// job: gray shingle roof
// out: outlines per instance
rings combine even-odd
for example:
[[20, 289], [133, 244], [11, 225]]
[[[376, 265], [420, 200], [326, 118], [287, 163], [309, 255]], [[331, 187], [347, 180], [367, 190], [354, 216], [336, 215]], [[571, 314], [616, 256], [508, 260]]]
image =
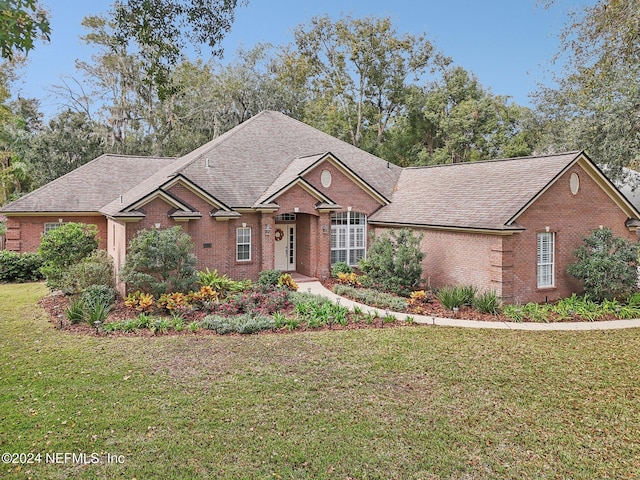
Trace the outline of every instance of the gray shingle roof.
[[304, 168], [309, 161], [302, 159], [330, 151], [341, 161], [386, 198], [390, 198], [401, 168], [394, 165], [387, 166], [387, 162], [379, 158], [281, 113], [272, 111], [264, 111], [206, 144], [178, 159], [174, 163], [142, 182], [124, 195], [122, 203], [115, 201], [101, 210], [104, 214], [111, 215], [151, 193], [177, 175], [181, 175], [230, 208], [251, 207], [257, 204], [275, 183], [279, 183], [286, 177], [297, 174], [294, 170]]
[[[249, 207], [254, 205], [295, 159], [330, 152], [386, 198], [390, 198], [401, 168], [394, 165], [387, 169], [387, 162], [379, 158], [279, 112], [264, 111], [229, 132], [182, 158], [183, 164], [176, 170], [207, 191], [230, 207]], [[209, 168], [203, 168], [206, 158], [209, 158]]]
[[26, 212], [98, 212], [101, 208], [119, 195], [124, 193], [160, 169], [175, 162], [175, 158], [128, 156], [105, 154], [7, 205], [2, 208], [3, 212], [11, 213]]
[[509, 223], [534, 197], [580, 157], [580, 152], [571, 152], [563, 154], [425, 167], [405, 168], [401, 174], [390, 205], [384, 207], [370, 217], [370, 223], [379, 222], [383, 223], [500, 230], [518, 228]]

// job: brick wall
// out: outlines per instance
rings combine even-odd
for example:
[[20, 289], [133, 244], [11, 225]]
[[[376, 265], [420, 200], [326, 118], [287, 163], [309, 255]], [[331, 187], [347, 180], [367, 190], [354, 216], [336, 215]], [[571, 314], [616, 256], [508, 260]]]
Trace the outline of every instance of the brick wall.
[[100, 216], [76, 216], [65, 214], [66, 215], [44, 216], [8, 216], [7, 220], [6, 243], [6, 249], [18, 252], [34, 252], [39, 247], [44, 230], [45, 223], [58, 223], [61, 218], [63, 223], [71, 222], [91, 224], [98, 226], [98, 236], [100, 240], [99, 248], [106, 249], [107, 227], [106, 217]]
[[[611, 228], [615, 235], [636, 242], [637, 235], [625, 227], [626, 216], [599, 186], [578, 164], [559, 179], [517, 219], [517, 223], [526, 229], [522, 232], [506, 236], [421, 229], [424, 236], [421, 249], [427, 254], [423, 264], [424, 278], [433, 287], [458, 284], [471, 284], [482, 290], [495, 290], [505, 303], [550, 302], [582, 291], [581, 283], [566, 273], [568, 265], [576, 261], [573, 253], [583, 242], [583, 238], [601, 226]], [[555, 285], [551, 288], [537, 288], [537, 234], [548, 230], [555, 233]], [[575, 195], [570, 191], [569, 180], [573, 172], [580, 177], [580, 188]], [[386, 228], [376, 227], [376, 235], [380, 234]]]
[[[481, 291], [496, 291], [497, 295], [502, 295], [502, 240], [501, 236], [473, 233], [466, 233], [440, 230], [422, 229], [413, 229], [416, 233], [422, 235], [421, 250], [426, 254], [422, 263], [423, 271], [423, 278], [427, 286], [433, 288], [455, 285], [474, 285]], [[374, 231], [378, 235], [385, 231], [393, 230], [382, 227], [376, 227]]]
[[[577, 261], [573, 253], [583, 242], [583, 238], [589, 235], [592, 230], [601, 226], [610, 228], [616, 236], [625, 238], [635, 242], [637, 238], [635, 233], [628, 230], [625, 225], [627, 217], [598, 185], [578, 164], [561, 177], [528, 209], [516, 221], [527, 230], [511, 237], [505, 245], [505, 249], [513, 252], [513, 269], [511, 273], [511, 291], [506, 294], [515, 302], [535, 301], [539, 302], [557, 300], [582, 290], [580, 283], [566, 272], [568, 265]], [[541, 289], [537, 288], [537, 234], [546, 231], [547, 226], [555, 235], [555, 287]], [[569, 185], [569, 179], [574, 171], [581, 181], [577, 194], [572, 194]]]
[[[309, 183], [328, 197], [333, 201], [343, 207], [343, 211], [346, 211], [347, 207], [352, 207], [352, 211], [356, 212], [360, 212], [370, 215], [382, 207], [378, 202], [332, 164], [327, 161], [322, 163], [308, 173], [304, 178]], [[322, 186], [321, 175], [326, 169], [331, 175], [331, 184], [327, 187]]]
[[[140, 230], [155, 228], [156, 223], [160, 223], [160, 228], [169, 228], [177, 225], [190, 235], [194, 243], [194, 252], [198, 259], [197, 268], [202, 271], [206, 268], [214, 269], [235, 279], [257, 279], [258, 273], [262, 270], [263, 248], [263, 235], [264, 228], [260, 213], [243, 213], [240, 218], [226, 221], [218, 221], [210, 217], [209, 213], [212, 207], [205, 201], [180, 185], [176, 185], [171, 189], [171, 193], [177, 196], [202, 214], [202, 218], [185, 222], [177, 222], [168, 216], [172, 207], [163, 200], [158, 197], [142, 207], [147, 216], [139, 222], [127, 223], [127, 244]], [[251, 261], [236, 261], [236, 229], [244, 225], [251, 228], [252, 240]]]

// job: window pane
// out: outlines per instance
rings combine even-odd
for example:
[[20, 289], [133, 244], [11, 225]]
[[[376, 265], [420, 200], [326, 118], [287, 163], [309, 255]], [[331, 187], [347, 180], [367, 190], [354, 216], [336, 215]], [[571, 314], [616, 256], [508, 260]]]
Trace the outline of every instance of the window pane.
[[550, 287], [554, 285], [554, 233], [552, 232], [538, 233], [537, 244], [537, 283], [538, 287]]
[[236, 261], [246, 261], [251, 260], [251, 227], [243, 227], [236, 230]]
[[362, 213], [352, 212], [339, 212], [331, 215], [331, 265], [339, 261], [347, 262], [351, 265], [356, 265], [359, 259], [366, 255], [366, 215]]

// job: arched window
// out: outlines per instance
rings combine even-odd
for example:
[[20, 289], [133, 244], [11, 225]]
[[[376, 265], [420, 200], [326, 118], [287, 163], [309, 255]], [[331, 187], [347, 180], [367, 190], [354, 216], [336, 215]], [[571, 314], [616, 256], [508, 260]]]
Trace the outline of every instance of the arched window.
[[344, 262], [353, 266], [357, 265], [359, 259], [365, 257], [366, 251], [366, 215], [362, 213], [346, 211], [346, 212], [335, 213], [331, 215], [331, 263], [332, 265], [338, 262]]

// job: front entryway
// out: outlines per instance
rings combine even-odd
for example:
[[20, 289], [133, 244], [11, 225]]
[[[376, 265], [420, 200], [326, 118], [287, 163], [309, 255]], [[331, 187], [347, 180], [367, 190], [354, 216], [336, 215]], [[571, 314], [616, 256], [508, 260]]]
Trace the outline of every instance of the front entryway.
[[274, 269], [282, 271], [296, 271], [296, 228], [295, 224], [276, 224], [274, 239], [275, 247], [275, 264]]

